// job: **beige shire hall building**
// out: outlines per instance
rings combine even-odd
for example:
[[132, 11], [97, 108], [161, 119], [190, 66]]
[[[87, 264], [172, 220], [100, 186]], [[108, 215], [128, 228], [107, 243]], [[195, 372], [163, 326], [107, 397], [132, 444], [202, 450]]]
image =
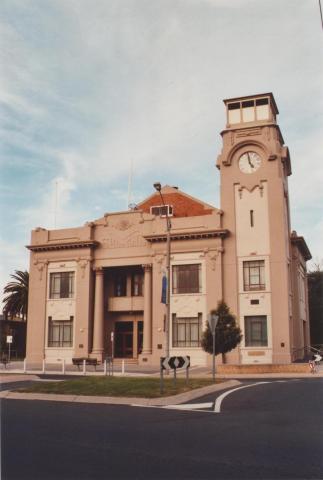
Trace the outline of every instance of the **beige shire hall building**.
[[[166, 342], [165, 331], [169, 330], [169, 355], [191, 355], [191, 365], [207, 365], [209, 356], [200, 347], [201, 335], [206, 326], [208, 312], [223, 298], [235, 315], [243, 334], [242, 343], [226, 356], [226, 362], [233, 364], [271, 364], [288, 363], [303, 355], [302, 347], [309, 344], [309, 328], [306, 281], [306, 261], [312, 257], [303, 238], [291, 231], [288, 183], [291, 167], [290, 156], [276, 119], [278, 111], [273, 94], [265, 94], [223, 100], [226, 110], [226, 127], [221, 133], [223, 145], [216, 164], [220, 172], [221, 208], [216, 208], [183, 192], [176, 187], [164, 186], [161, 190], [165, 206], [158, 191], [128, 211], [106, 213], [103, 217], [76, 228], [53, 230], [38, 228], [32, 231], [30, 249], [30, 284], [27, 341], [27, 362], [34, 362], [71, 362], [73, 357], [91, 357], [101, 360], [108, 356], [130, 359], [139, 364], [158, 365], [160, 357], [165, 355]], [[162, 287], [167, 265], [166, 245], [167, 229], [166, 213], [171, 220], [171, 256], [169, 329], [165, 328], [166, 306], [161, 300]]]

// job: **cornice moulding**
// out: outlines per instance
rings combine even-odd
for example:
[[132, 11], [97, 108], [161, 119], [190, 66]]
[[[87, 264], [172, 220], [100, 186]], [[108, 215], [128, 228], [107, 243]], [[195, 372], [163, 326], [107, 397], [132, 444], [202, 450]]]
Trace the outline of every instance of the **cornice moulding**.
[[[171, 236], [171, 241], [182, 240], [201, 239], [214, 238], [218, 237], [223, 238], [227, 237], [229, 235], [229, 231], [225, 229], [219, 230], [202, 231], [196, 232], [181, 232], [171, 233], [170, 238]], [[144, 237], [147, 241], [153, 243], [158, 242], [162, 242], [167, 240], [167, 234], [156, 234], [154, 235], [148, 235]]]
[[99, 244], [99, 242], [91, 240], [87, 241], [79, 241], [73, 242], [59, 243], [32, 245], [27, 245], [26, 248], [32, 251], [37, 252], [45, 251], [62, 250], [72, 249], [87, 248], [96, 248]]

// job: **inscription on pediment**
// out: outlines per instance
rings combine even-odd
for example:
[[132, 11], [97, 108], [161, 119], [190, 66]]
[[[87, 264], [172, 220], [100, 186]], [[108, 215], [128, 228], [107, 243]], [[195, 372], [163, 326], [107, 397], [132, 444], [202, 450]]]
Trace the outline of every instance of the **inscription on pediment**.
[[145, 240], [137, 229], [131, 230], [129, 232], [128, 227], [123, 229], [110, 229], [108, 235], [102, 241], [103, 245], [107, 248], [119, 248], [138, 247], [145, 246], [147, 242]]

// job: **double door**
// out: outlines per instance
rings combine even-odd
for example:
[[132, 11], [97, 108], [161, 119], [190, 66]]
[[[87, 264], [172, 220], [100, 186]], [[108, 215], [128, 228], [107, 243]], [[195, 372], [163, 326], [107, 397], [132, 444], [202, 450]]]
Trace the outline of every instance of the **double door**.
[[[130, 358], [137, 357], [138, 353], [141, 353], [142, 348], [143, 336], [143, 322], [138, 322], [138, 326], [137, 331], [138, 333], [136, 345], [134, 345], [134, 322], [115, 322], [115, 335], [114, 356], [117, 358]], [[136, 349], [136, 351], [133, 350]]]

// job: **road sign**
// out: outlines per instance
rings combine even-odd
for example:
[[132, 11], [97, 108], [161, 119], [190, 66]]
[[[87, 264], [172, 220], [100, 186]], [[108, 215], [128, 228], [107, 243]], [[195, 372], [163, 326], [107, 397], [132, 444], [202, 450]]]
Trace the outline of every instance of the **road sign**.
[[213, 313], [208, 315], [208, 321], [212, 334], [214, 335], [217, 324], [219, 319], [219, 315]]
[[6, 343], [11, 344], [12, 344], [13, 340], [13, 336], [7, 336], [6, 341]]
[[189, 368], [190, 366], [190, 356], [176, 356], [172, 357], [161, 357], [161, 368], [165, 370], [168, 369]]

